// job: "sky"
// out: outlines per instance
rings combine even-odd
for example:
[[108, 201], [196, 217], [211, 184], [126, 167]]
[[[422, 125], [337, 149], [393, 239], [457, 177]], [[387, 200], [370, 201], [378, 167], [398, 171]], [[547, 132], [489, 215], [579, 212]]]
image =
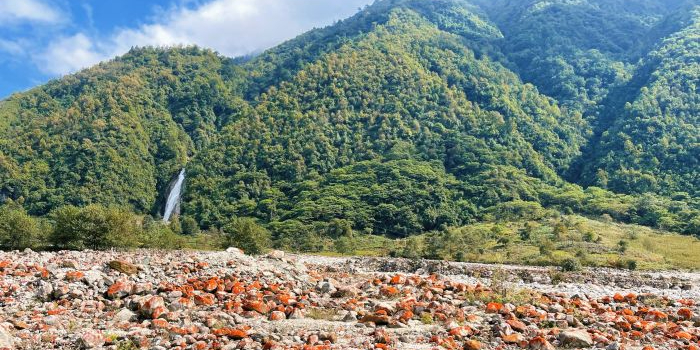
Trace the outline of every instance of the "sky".
[[44, 83], [54, 78], [69, 74], [125, 53], [133, 46], [165, 46], [194, 44], [215, 50], [223, 55], [234, 57], [262, 51], [311, 29], [328, 25], [352, 15], [374, 0], [0, 0], [0, 98]]

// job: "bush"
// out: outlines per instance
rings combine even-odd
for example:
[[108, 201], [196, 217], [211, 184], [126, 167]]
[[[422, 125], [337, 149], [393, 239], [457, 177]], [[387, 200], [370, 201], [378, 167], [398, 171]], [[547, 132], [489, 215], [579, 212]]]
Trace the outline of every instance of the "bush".
[[183, 234], [188, 235], [196, 235], [200, 233], [200, 228], [197, 222], [193, 217], [189, 216], [186, 216], [182, 218], [181, 223], [181, 230]]
[[562, 271], [569, 272], [577, 271], [581, 270], [582, 266], [580, 261], [578, 259], [572, 258], [567, 258], [562, 261], [560, 265]]
[[50, 236], [50, 242], [55, 248], [76, 250], [91, 249], [98, 250], [113, 247], [133, 247], [138, 246], [138, 239], [141, 233], [137, 217], [129, 211], [117, 208], [107, 208], [100, 205], [90, 205], [83, 208], [68, 206], [62, 207], [52, 212], [51, 217], [55, 221], [54, 229]]
[[39, 222], [36, 218], [29, 216], [25, 210], [21, 206], [10, 204], [0, 207], [0, 249], [9, 250], [21, 250], [27, 248], [36, 248], [41, 246], [43, 242], [42, 235], [42, 231]]
[[269, 231], [257, 223], [256, 219], [250, 218], [235, 218], [221, 228], [225, 236], [225, 242], [230, 246], [234, 246], [241, 249], [247, 253], [254, 254], [260, 254], [271, 247], [271, 236]]
[[405, 258], [414, 259], [419, 259], [422, 255], [422, 249], [419, 242], [418, 237], [412, 236], [405, 240], [405, 244], [400, 254], [401, 257]]
[[637, 261], [635, 260], [629, 259], [631, 260], [627, 260], [625, 264], [627, 269], [632, 271], [637, 269]]
[[355, 253], [356, 243], [352, 237], [345, 236], [338, 238], [334, 241], [334, 248], [336, 252], [343, 254], [350, 255]]
[[618, 251], [621, 253], [625, 253], [627, 250], [629, 246], [629, 242], [625, 240], [620, 240], [618, 243]]
[[154, 222], [145, 229], [141, 238], [140, 247], [144, 248], [165, 249], [181, 249], [185, 247], [185, 240], [183, 236], [177, 234], [171, 229], [171, 225], [161, 222]]

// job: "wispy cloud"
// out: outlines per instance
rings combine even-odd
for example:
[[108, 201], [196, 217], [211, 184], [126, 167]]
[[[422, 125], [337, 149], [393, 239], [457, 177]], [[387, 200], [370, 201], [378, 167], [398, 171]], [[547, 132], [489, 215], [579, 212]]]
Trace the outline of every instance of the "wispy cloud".
[[0, 52], [4, 52], [14, 56], [19, 56], [24, 54], [25, 50], [22, 44], [18, 42], [9, 40], [7, 40], [0, 38]]
[[93, 43], [93, 41], [84, 34], [80, 33], [73, 36], [60, 38], [49, 45], [45, 50], [34, 57], [34, 61], [39, 69], [43, 72], [50, 75], [59, 75], [76, 71], [94, 64], [106, 58]]
[[37, 54], [35, 58], [39, 68], [50, 74], [65, 74], [91, 65], [108, 58], [124, 53], [134, 46], [167, 46], [181, 44], [194, 44], [216, 50], [225, 55], [232, 56], [239, 56], [266, 49], [315, 27], [323, 26], [352, 15], [358, 8], [371, 2], [373, 0], [214, 0], [197, 7], [175, 6], [160, 15], [162, 19], [133, 28], [124, 28], [117, 30], [106, 38], [92, 38], [82, 33], [61, 38], [53, 43], [45, 50]]
[[20, 23], [21, 22], [32, 22], [55, 23], [60, 22], [62, 17], [60, 11], [40, 0], [0, 0], [0, 26], [4, 25]]

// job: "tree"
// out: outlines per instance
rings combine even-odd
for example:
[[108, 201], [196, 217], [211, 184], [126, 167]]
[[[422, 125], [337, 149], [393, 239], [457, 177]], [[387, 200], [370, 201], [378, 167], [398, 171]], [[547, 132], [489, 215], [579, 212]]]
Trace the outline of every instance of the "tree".
[[247, 253], [254, 254], [261, 254], [271, 246], [271, 236], [269, 231], [265, 228], [257, 223], [256, 219], [243, 217], [231, 219], [227, 224], [222, 227], [222, 230], [227, 239], [226, 243], [230, 245], [241, 249]]
[[26, 248], [37, 248], [43, 243], [41, 237], [42, 233], [38, 220], [28, 215], [25, 209], [19, 205], [13, 203], [9, 203], [0, 207], [0, 249], [9, 250], [20, 250]]
[[137, 219], [130, 211], [119, 208], [109, 208], [99, 205], [90, 205], [83, 208], [72, 206], [62, 207], [52, 212], [51, 217], [54, 222], [54, 228], [49, 240], [55, 248], [78, 250], [88, 249], [99, 250], [114, 247], [133, 247], [138, 245], [138, 238], [142, 233]]
[[183, 234], [188, 235], [195, 235], [199, 233], [200, 233], [200, 228], [198, 224], [194, 218], [190, 216], [184, 216], [181, 221], [181, 229]]

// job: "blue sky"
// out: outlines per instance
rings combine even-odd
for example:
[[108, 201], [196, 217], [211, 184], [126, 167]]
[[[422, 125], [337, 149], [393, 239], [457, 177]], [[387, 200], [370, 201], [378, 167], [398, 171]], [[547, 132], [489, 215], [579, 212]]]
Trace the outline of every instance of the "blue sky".
[[181, 44], [195, 44], [213, 49], [227, 56], [237, 56], [261, 51], [315, 27], [322, 27], [349, 16], [374, 0], [0, 0], [0, 99], [14, 92], [22, 91], [124, 53], [134, 46], [167, 46]]

